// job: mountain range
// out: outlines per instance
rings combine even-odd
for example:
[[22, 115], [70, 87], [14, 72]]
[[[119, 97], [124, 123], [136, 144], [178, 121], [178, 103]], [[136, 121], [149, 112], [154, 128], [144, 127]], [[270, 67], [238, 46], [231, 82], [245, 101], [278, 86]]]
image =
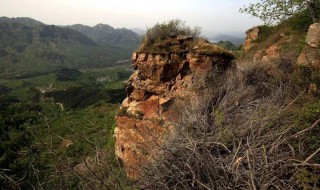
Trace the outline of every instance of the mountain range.
[[236, 35], [220, 34], [216, 34], [218, 35], [208, 37], [209, 41], [216, 43], [222, 41], [228, 41], [237, 46], [241, 45], [241, 43], [242, 45], [245, 39], [245, 36], [240, 35]]
[[122, 46], [132, 47], [136, 47], [140, 44], [141, 40], [141, 36], [138, 34], [128, 29], [124, 28], [122, 28], [116, 29], [106, 24], [99, 24], [93, 27], [88, 26], [79, 24], [74, 25], [66, 26], [66, 28], [69, 28], [79, 32], [85, 35], [90, 38], [97, 43], [106, 43], [111, 45]]
[[[114, 65], [124, 60], [130, 59], [131, 53], [139, 47], [142, 36], [146, 31], [136, 28], [132, 29], [120, 28], [115, 28], [106, 24], [98, 24], [93, 27], [79, 24], [64, 26], [47, 25], [41, 22], [31, 18], [25, 17], [16, 18], [0, 17], [0, 73], [2, 78], [17, 76], [21, 77], [35, 74], [51, 72], [62, 67], [72, 68], [97, 67]], [[242, 44], [244, 38], [221, 34], [208, 38], [212, 41], [217, 42], [222, 41], [229, 41], [236, 45]]]
[[[56, 27], [71, 29], [77, 31], [86, 36], [92, 40], [97, 43], [104, 43], [115, 46], [137, 47], [141, 41], [141, 36], [144, 31], [140, 29], [136, 28], [131, 30], [124, 28], [120, 28], [116, 29], [106, 24], [97, 24], [96, 26], [92, 27], [80, 24], [74, 24], [76, 25], [60, 26]], [[0, 23], [19, 23], [30, 27], [34, 27], [45, 26], [45, 24], [41, 22], [31, 18], [25, 17], [10, 18], [6, 17], [0, 17]]]
[[[113, 41], [100, 41], [95, 38], [93, 39], [75, 30], [65, 27], [60, 27], [52, 25], [47, 25], [30, 18], [14, 18], [0, 17], [0, 74], [1, 78], [23, 77], [45, 73], [52, 72], [62, 67], [75, 68], [108, 66], [115, 65], [117, 61], [129, 59], [133, 50], [137, 48], [137, 44], [129, 42], [127, 43], [125, 39], [136, 39], [138, 35], [125, 29], [121, 30], [123, 33], [115, 36]], [[111, 32], [113, 27], [104, 27], [105, 29], [109, 28]], [[103, 34], [102, 29], [99, 33]]]
[[27, 17], [7, 18], [9, 17], [0, 17], [0, 22], [3, 23], [18, 23], [23, 24], [30, 27], [36, 27], [42, 25], [43, 25], [45, 24], [41, 22], [31, 18]]

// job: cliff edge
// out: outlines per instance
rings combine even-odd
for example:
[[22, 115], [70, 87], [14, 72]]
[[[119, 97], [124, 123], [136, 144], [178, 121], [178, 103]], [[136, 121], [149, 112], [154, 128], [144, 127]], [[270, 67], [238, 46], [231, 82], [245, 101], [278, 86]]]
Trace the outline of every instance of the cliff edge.
[[186, 109], [187, 105], [181, 106], [183, 99], [192, 96], [201, 96], [201, 92], [194, 90], [194, 86], [200, 80], [212, 75], [214, 70], [224, 71], [232, 66], [234, 57], [233, 54], [212, 44], [205, 40], [181, 35], [171, 35], [160, 43], [152, 44], [152, 47], [141, 47], [142, 51], [134, 52], [132, 58], [132, 63], [135, 71], [128, 81], [127, 92], [127, 97], [123, 102], [116, 118], [117, 126], [114, 133], [116, 139], [115, 150], [116, 154], [119, 159], [123, 163], [129, 177], [133, 178], [137, 178], [145, 165], [149, 163], [159, 154], [161, 154], [160, 147], [166, 135], [173, 133], [174, 125], [179, 119], [181, 109]]

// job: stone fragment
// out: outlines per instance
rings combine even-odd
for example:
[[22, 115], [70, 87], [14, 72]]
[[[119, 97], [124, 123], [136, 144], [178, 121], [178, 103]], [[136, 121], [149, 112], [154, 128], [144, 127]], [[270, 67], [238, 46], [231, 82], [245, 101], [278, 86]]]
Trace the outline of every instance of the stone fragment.
[[320, 23], [315, 23], [311, 25], [310, 25], [306, 39], [306, 44], [311, 47], [314, 48], [320, 48]]
[[320, 69], [320, 23], [315, 23], [311, 25], [310, 26], [307, 35], [306, 40], [306, 44], [300, 55], [297, 60], [297, 65], [301, 65], [310, 67], [314, 69]]
[[195, 50], [199, 49], [199, 46], [195, 46], [191, 49]]
[[192, 40], [192, 37], [191, 36], [179, 35], [178, 34], [177, 39], [179, 42], [183, 42], [188, 40]]

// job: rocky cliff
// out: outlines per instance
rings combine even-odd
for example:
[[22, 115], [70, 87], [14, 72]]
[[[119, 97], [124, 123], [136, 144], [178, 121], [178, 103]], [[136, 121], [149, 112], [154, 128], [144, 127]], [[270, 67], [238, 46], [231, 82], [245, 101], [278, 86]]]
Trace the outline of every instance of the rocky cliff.
[[233, 55], [230, 53], [204, 40], [195, 39], [185, 36], [171, 36], [162, 43], [154, 44], [152, 48], [143, 48], [144, 51], [133, 53], [132, 61], [135, 71], [128, 81], [127, 93], [127, 97], [123, 102], [116, 118], [117, 126], [114, 132], [116, 140], [115, 151], [119, 159], [123, 163], [129, 177], [136, 178], [141, 172], [145, 164], [151, 163], [154, 158], [161, 153], [160, 146], [166, 135], [170, 135], [173, 131], [175, 123], [179, 121], [179, 117], [180, 111], [187, 108], [187, 105], [183, 105], [183, 99], [189, 96], [198, 96], [201, 94], [193, 89], [194, 85], [200, 80], [212, 74], [214, 70], [224, 71], [232, 65]]
[[246, 38], [244, 44], [244, 50], [247, 51], [255, 44], [255, 39], [256, 41], [260, 33], [260, 31], [259, 27], [254, 27], [252, 28], [247, 31], [246, 32]]

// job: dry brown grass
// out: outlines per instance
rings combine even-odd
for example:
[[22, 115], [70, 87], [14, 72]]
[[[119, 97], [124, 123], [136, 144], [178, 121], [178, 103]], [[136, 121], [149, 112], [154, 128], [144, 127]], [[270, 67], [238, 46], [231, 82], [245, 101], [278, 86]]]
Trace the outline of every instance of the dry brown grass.
[[[143, 189], [241, 189], [284, 189], [289, 190], [303, 188], [301, 181], [297, 180], [297, 174], [306, 169], [313, 171], [315, 175], [319, 174], [319, 163], [312, 162], [313, 158], [319, 156], [319, 149], [315, 149], [311, 152], [302, 152], [297, 144], [297, 138], [302, 141], [320, 121], [315, 121], [313, 125], [306, 129], [299, 131], [294, 130], [295, 123], [294, 114], [305, 96], [305, 91], [298, 88], [292, 79], [292, 73], [282, 69], [278, 66], [252, 65], [241, 69], [233, 68], [223, 75], [215, 73], [212, 78], [205, 79], [196, 86], [199, 90], [200, 95], [190, 98], [185, 109], [181, 111], [182, 118], [175, 130], [175, 134], [168, 138], [162, 148], [163, 152], [153, 159], [157, 161], [146, 167], [145, 172], [137, 183]], [[319, 183], [314, 179], [310, 185], [311, 189], [319, 189]]]

